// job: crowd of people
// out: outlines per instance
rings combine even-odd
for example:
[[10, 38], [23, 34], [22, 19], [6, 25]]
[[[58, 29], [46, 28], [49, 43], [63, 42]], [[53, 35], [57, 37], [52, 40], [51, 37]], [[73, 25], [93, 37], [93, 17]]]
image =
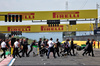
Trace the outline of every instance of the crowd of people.
[[[11, 39], [5, 39], [7, 40], [3, 39], [4, 40], [0, 39], [0, 51], [2, 49], [3, 52], [0, 56], [0, 57], [4, 56], [5, 59], [6, 57], [5, 52], [6, 54], [6, 52], [8, 48], [11, 55], [11, 48], [13, 48], [13, 54], [10, 56], [13, 56], [14, 59], [16, 55], [18, 58], [18, 55], [21, 59], [21, 57], [25, 57], [26, 54], [26, 57], [29, 57], [31, 52], [33, 51], [33, 46], [36, 46], [37, 45], [39, 49], [39, 54], [41, 58], [45, 53], [47, 57], [48, 60], [49, 58], [50, 51], [51, 52], [53, 52], [53, 56], [54, 58], [58, 57], [56, 56], [57, 54], [59, 58], [60, 57], [62, 52], [65, 53], [67, 53], [67, 55], [75, 56], [75, 52], [74, 48], [75, 50], [74, 39], [72, 38], [70, 43], [69, 41], [71, 40], [67, 39], [66, 39], [64, 43], [62, 45], [58, 38], [57, 37], [56, 42], [53, 42], [53, 38], [47, 39], [42, 39], [41, 37], [37, 43], [36, 40], [32, 40], [34, 41], [30, 44], [28, 44], [28, 38], [24, 39], [23, 38], [21, 39], [17, 39], [13, 42], [12, 43]], [[90, 57], [91, 54], [89, 53], [92, 53], [92, 57], [94, 57], [93, 48], [93, 44], [95, 49], [95, 45], [96, 41], [95, 43], [93, 38], [90, 44], [90, 39], [88, 39], [88, 41], [86, 43], [86, 48], [85, 46], [84, 51], [82, 55], [84, 56], [86, 54], [87, 55], [88, 53]], [[30, 45], [30, 50], [28, 49], [28, 45]], [[99, 40], [98, 42], [98, 47], [99, 45]]]

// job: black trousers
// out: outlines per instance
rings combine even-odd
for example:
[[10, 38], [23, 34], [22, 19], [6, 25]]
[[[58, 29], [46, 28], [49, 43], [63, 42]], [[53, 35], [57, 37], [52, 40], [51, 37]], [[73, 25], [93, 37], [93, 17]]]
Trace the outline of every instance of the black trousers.
[[39, 51], [40, 57], [42, 53], [41, 48], [40, 46], [39, 49]]
[[55, 55], [57, 53], [58, 56], [60, 56], [59, 52], [59, 48], [55, 48]]
[[15, 55], [21, 57], [19, 54], [18, 49], [19, 48], [14, 48], [13, 55], [14, 59], [15, 57]]
[[73, 55], [75, 55], [74, 52], [74, 48], [71, 48], [72, 52], [73, 50]]
[[64, 51], [64, 53], [67, 51], [68, 56], [70, 52], [70, 55], [72, 55], [71, 52], [71, 48], [70, 47], [66, 48], [65, 46]]
[[91, 49], [92, 55], [93, 57], [94, 55], [93, 48]]
[[28, 53], [29, 56], [30, 52], [32, 52], [33, 48], [31, 47], [30, 51]]
[[23, 55], [23, 58], [25, 53], [27, 57], [28, 56], [27, 51], [28, 49], [27, 48], [23, 48], [22, 57]]
[[0, 48], [3, 50], [3, 54], [2, 52], [1, 57], [4, 55], [4, 59], [5, 57], [6, 48]]

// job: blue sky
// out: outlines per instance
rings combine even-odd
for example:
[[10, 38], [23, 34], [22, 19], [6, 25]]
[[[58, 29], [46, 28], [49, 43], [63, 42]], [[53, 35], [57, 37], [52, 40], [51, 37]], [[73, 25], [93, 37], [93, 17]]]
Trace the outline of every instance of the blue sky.
[[[1, 12], [6, 11], [46, 11], [61, 10], [75, 10], [90, 9], [96, 9], [96, 4], [98, 3], [100, 6], [100, 0], [0, 0], [0, 10]], [[68, 2], [68, 6], [67, 7], [66, 2]], [[100, 9], [100, 7], [98, 10], [99, 13]], [[99, 15], [100, 17], [100, 12]], [[14, 22], [13, 24], [15, 24]]]

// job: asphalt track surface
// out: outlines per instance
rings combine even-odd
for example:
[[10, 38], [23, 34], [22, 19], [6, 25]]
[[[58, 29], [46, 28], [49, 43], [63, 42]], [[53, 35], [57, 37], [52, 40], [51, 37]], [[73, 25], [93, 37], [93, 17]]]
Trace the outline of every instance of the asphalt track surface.
[[19, 65], [24, 66], [22, 65], [28, 66], [32, 65], [33, 66], [45, 66], [43, 65], [48, 66], [46, 65], [52, 66], [50, 65], [57, 66], [61, 66], [68, 65], [72, 66], [70, 65], [83, 66], [88, 66], [92, 65], [93, 66], [97, 65], [100, 66], [100, 49], [94, 49], [94, 53], [95, 57], [87, 56], [88, 55], [82, 56], [83, 50], [79, 51], [75, 51], [76, 55], [77, 56], [71, 56], [69, 55], [61, 57], [56, 57], [58, 58], [54, 59], [51, 52], [50, 57], [48, 60], [45, 54], [44, 57], [40, 57], [39, 55], [35, 57], [33, 57], [33, 53], [31, 51], [30, 57], [26, 57], [18, 58], [20, 57], [16, 58], [16, 59], [14, 63], [12, 64], [16, 66], [17, 65]]

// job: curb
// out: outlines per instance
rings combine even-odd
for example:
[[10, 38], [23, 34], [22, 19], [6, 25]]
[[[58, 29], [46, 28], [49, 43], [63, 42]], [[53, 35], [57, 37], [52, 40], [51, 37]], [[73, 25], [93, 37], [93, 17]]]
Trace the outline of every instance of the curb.
[[13, 62], [14, 64], [15, 58], [12, 58], [12, 59], [7, 66], [12, 66]]

